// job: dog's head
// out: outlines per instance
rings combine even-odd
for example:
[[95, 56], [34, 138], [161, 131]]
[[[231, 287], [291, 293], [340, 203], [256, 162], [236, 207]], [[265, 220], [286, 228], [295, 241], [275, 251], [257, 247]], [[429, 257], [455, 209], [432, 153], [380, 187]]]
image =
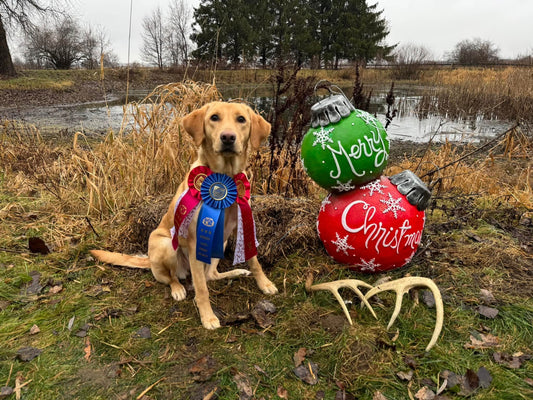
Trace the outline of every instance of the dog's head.
[[196, 145], [201, 147], [208, 153], [224, 157], [246, 156], [249, 143], [253, 149], [257, 149], [270, 133], [270, 124], [245, 104], [238, 103], [212, 102], [189, 114], [182, 119], [183, 127], [192, 137]]

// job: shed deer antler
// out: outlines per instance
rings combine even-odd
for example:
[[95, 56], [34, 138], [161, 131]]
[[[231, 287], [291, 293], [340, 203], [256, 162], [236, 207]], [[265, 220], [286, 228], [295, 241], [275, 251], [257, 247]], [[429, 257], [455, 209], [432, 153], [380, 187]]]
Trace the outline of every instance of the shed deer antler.
[[[403, 295], [409, 292], [413, 287], [424, 286], [430, 289], [435, 299], [436, 315], [436, 325], [431, 339], [426, 349], [427, 352], [435, 345], [442, 329], [444, 316], [442, 296], [437, 286], [432, 280], [422, 277], [408, 277], [380, 284], [374, 287], [362, 281], [350, 279], [346, 280], [341, 280], [314, 285], [309, 288], [314, 291], [321, 290], [328, 290], [334, 295], [340, 304], [350, 324], [353, 324], [347, 308], [342, 298], [339, 293], [339, 288], [348, 288], [354, 291], [365, 305], [369, 308], [373, 316], [377, 318], [374, 311], [368, 302], [368, 299], [381, 292], [389, 290], [394, 290], [397, 295], [395, 307], [387, 328], [388, 330], [395, 321], [401, 309]], [[363, 296], [358, 287], [359, 285], [371, 289]]]
[[316, 291], [321, 290], [327, 290], [331, 292], [335, 297], [338, 301], [342, 308], [350, 324], [353, 325], [350, 315], [346, 306], [342, 298], [339, 293], [339, 289], [344, 288], [348, 288], [355, 292], [361, 300], [369, 309], [374, 317], [377, 319], [377, 317], [374, 311], [368, 302], [366, 298], [359, 289], [358, 286], [362, 286], [370, 289], [374, 287], [360, 280], [349, 279], [341, 280], [319, 284], [314, 285], [310, 287], [310, 290]]
[[444, 315], [442, 297], [436, 284], [431, 279], [422, 277], [406, 277], [400, 279], [379, 284], [368, 291], [365, 296], [367, 300], [378, 293], [389, 290], [394, 290], [397, 295], [394, 311], [387, 327], [388, 330], [395, 321], [400, 311], [404, 294], [409, 292], [413, 287], [424, 286], [430, 289], [433, 294], [435, 300], [436, 314], [436, 325], [431, 339], [425, 350], [428, 351], [435, 345], [442, 328]]

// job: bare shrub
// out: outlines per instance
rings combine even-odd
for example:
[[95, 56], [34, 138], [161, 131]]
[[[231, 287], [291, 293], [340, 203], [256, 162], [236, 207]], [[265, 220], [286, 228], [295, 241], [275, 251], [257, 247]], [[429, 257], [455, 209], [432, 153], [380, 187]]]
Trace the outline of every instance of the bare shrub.
[[394, 52], [393, 55], [395, 62], [393, 72], [393, 78], [400, 80], [415, 80], [420, 78], [424, 65], [428, 63], [432, 56], [431, 51], [424, 46], [410, 43], [399, 46]]

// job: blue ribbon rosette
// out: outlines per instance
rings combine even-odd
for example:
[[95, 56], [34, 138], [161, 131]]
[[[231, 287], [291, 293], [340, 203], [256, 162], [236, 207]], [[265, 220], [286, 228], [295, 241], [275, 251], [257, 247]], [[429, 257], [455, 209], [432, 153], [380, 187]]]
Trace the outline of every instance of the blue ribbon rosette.
[[235, 202], [238, 193], [236, 185], [232, 178], [226, 175], [218, 173], [213, 173], [205, 178], [201, 186], [201, 195], [203, 202], [199, 215], [197, 227], [197, 237], [196, 256], [197, 260], [210, 264], [212, 258], [223, 258], [224, 252], [224, 209], [229, 207]]

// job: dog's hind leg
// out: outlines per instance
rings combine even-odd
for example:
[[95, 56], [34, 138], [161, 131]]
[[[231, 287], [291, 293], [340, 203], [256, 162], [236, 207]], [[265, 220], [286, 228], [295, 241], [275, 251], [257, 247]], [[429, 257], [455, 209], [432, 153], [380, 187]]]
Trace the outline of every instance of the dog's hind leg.
[[182, 274], [182, 268], [179, 267], [178, 255], [172, 246], [171, 239], [165, 235], [159, 235], [156, 229], [150, 236], [148, 253], [151, 265], [151, 270], [154, 276], [157, 281], [169, 285], [171, 289], [171, 294], [174, 299], [178, 301], [185, 299], [186, 295], [186, 290], [183, 285], [179, 282], [177, 274]]
[[274, 294], [278, 293], [278, 290], [274, 284], [268, 279], [264, 273], [260, 264], [257, 259], [257, 256], [256, 256], [248, 260], [248, 265], [252, 273], [256, 280], [258, 286], [261, 291], [266, 294]]

